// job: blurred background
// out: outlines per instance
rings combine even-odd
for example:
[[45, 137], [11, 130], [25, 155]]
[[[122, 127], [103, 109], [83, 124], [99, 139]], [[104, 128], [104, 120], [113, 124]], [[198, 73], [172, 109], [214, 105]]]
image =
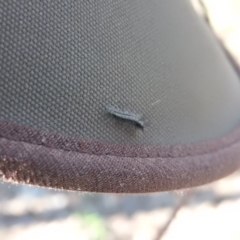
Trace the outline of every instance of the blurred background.
[[[143, 240], [154, 240], [169, 219], [177, 205], [185, 198], [186, 202], [177, 213], [174, 219], [161, 239], [166, 240], [184, 239], [188, 240], [197, 239], [240, 240], [240, 170], [229, 177], [209, 185], [190, 190], [142, 195], [130, 195], [98, 194], [58, 191], [0, 182], [0, 240], [56, 239], [61, 240], [69, 239], [94, 240], [120, 240], [124, 239]], [[192, 0], [193, 6], [200, 15], [207, 20], [218, 38], [222, 41], [234, 58], [240, 66], [240, 0], [201, 0], [205, 7], [196, 0]]]

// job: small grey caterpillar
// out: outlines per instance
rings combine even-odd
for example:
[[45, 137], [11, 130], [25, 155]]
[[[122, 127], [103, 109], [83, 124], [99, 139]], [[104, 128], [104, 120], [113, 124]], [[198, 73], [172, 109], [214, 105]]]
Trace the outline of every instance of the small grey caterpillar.
[[144, 128], [144, 122], [139, 115], [118, 109], [118, 108], [117, 108], [112, 107], [108, 108], [108, 113], [109, 113], [114, 116], [118, 118], [119, 118], [130, 121], [134, 122], [136, 125], [142, 128]]

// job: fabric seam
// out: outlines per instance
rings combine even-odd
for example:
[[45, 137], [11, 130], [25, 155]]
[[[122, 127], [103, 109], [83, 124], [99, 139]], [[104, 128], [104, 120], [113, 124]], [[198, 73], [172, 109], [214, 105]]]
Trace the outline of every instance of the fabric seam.
[[136, 156], [132, 157], [128, 156], [123, 156], [107, 154], [91, 154], [83, 152], [74, 151], [65, 149], [57, 148], [51, 148], [43, 145], [28, 143], [30, 142], [18, 141], [17, 141], [5, 138], [0, 138], [0, 140], [2, 139], [8, 141], [14, 142], [16, 143], [29, 144], [35, 147], [37, 146], [46, 148], [54, 150], [60, 150], [64, 152], [71, 152], [78, 153], [91, 156], [106, 156], [124, 158], [129, 158], [136, 159], [134, 158], [147, 159], [173, 159], [182, 158], [195, 157], [207, 155], [221, 151], [225, 150], [232, 147], [237, 144], [238, 144], [240, 140], [238, 138], [235, 143], [234, 141], [233, 143], [228, 145], [223, 148], [218, 148], [217, 150], [195, 155], [191, 156], [191, 155], [175, 157], [167, 156], [168, 157], [163, 156], [155, 157], [146, 157]]

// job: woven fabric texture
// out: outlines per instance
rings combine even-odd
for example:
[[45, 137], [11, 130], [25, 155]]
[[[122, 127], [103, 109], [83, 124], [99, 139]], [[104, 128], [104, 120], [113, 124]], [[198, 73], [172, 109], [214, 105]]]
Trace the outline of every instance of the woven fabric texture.
[[[170, 0], [94, 1], [59, 1], [6, 1], [0, 0], [0, 65], [1, 69], [0, 80], [0, 119], [22, 124], [44, 130], [57, 132], [67, 136], [74, 136], [118, 143], [141, 144], [174, 144], [195, 142], [212, 139], [225, 135], [235, 128], [239, 123], [240, 89], [239, 82], [209, 30], [195, 13], [187, 0], [179, 1]], [[108, 107], [113, 107], [141, 116], [144, 122], [144, 131], [129, 121], [123, 121], [114, 117], [107, 113]]]

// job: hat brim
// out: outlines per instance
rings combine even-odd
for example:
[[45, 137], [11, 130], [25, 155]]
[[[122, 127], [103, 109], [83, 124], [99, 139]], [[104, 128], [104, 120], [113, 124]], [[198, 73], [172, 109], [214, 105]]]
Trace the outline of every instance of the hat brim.
[[2, 173], [5, 180], [21, 183], [53, 188], [78, 191], [83, 191], [117, 193], [142, 193], [173, 190], [194, 187], [214, 181], [224, 177], [230, 174], [240, 167], [240, 128], [238, 128], [230, 134], [224, 137], [211, 141], [184, 145], [164, 146], [133, 146], [125, 144], [113, 144], [100, 141], [91, 141], [75, 138], [64, 137], [58, 134], [49, 133], [26, 127], [1, 121], [0, 124], [0, 173]]

